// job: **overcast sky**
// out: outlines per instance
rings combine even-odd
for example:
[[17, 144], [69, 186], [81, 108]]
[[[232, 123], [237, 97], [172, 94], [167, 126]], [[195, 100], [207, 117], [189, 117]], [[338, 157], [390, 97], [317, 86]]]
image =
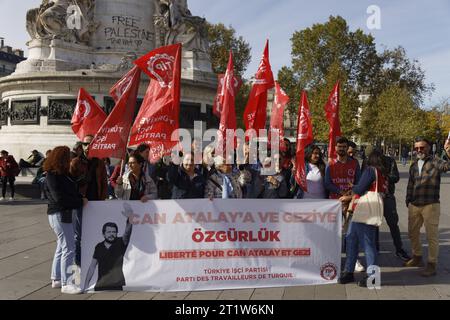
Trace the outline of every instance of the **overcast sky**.
[[[329, 15], [340, 15], [346, 19], [352, 30], [360, 28], [365, 32], [373, 34], [380, 51], [384, 46], [391, 48], [401, 45], [405, 48], [410, 59], [418, 59], [426, 73], [428, 83], [435, 83], [436, 91], [426, 103], [426, 107], [432, 105], [444, 97], [450, 97], [450, 0], [433, 0], [429, 1], [417, 0], [406, 1], [374, 0], [355, 0], [351, 1], [321, 0], [312, 1], [300, 0], [188, 0], [189, 7], [193, 14], [204, 17], [214, 23], [220, 22], [234, 27], [238, 35], [242, 35], [252, 48], [252, 61], [245, 76], [251, 77], [255, 72], [260, 59], [266, 37], [270, 40], [270, 58], [275, 75], [283, 65], [290, 65], [291, 37], [294, 31], [301, 30], [313, 24], [327, 22]], [[25, 16], [27, 9], [38, 6], [42, 0], [0, 0], [0, 37], [6, 38], [6, 43], [12, 47], [26, 49], [27, 34], [25, 28]], [[371, 5], [377, 5], [381, 10], [381, 30], [369, 30], [367, 26], [368, 13], [367, 8]]]

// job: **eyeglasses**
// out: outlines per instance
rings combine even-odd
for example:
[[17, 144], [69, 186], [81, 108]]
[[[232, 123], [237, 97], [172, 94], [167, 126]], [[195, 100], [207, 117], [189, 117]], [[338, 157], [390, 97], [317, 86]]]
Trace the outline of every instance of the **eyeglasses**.
[[426, 148], [424, 147], [417, 147], [413, 149], [416, 151], [425, 151]]

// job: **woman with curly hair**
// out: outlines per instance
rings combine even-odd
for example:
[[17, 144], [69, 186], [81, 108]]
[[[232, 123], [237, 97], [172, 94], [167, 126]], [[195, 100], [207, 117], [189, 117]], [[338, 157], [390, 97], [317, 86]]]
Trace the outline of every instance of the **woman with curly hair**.
[[48, 198], [48, 208], [47, 212], [50, 224], [57, 237], [57, 245], [53, 260], [51, 276], [52, 282], [52, 288], [61, 288], [61, 293], [73, 294], [77, 294], [81, 293], [81, 289], [70, 283], [69, 279], [72, 273], [70, 271], [74, 262], [75, 246], [74, 222], [73, 218], [74, 210], [78, 209], [87, 204], [88, 200], [79, 193], [76, 182], [71, 179], [69, 173], [71, 153], [69, 147], [61, 146], [54, 149], [49, 155], [44, 164], [44, 169], [47, 173], [46, 187], [46, 191]]

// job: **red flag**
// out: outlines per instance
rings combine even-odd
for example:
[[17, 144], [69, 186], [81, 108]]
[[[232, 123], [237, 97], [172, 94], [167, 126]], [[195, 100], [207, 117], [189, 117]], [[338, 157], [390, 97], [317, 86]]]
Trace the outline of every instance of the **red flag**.
[[75, 133], [78, 138], [82, 141], [86, 135], [94, 135], [99, 129], [107, 118], [106, 114], [98, 104], [89, 94], [85, 89], [81, 88], [79, 91], [77, 103], [74, 112], [71, 122], [73, 132]]
[[[224, 80], [225, 74], [219, 74], [218, 77], [218, 87], [216, 96], [214, 102], [213, 111], [214, 115], [215, 115], [220, 119], [221, 116], [222, 106], [220, 102], [224, 94], [223, 87]], [[243, 83], [241, 79], [239, 77], [235, 76], [233, 78], [233, 86], [235, 94], [234, 97], [237, 94]]]
[[181, 44], [168, 46], [162, 47], [152, 51], [134, 62], [139, 67], [152, 78], [139, 113], [131, 131], [130, 146], [135, 146], [146, 142], [150, 147], [150, 161], [155, 162], [165, 155], [170, 154], [172, 148], [178, 144], [178, 137], [174, 137], [176, 141], [171, 141], [172, 133], [179, 128], [180, 96], [181, 70]]
[[113, 86], [110, 90], [110, 94], [116, 104], [119, 101], [122, 96], [126, 91], [133, 79], [135, 73], [135, 69], [133, 68]]
[[141, 70], [137, 67], [132, 68], [132, 80], [125, 89], [122, 95], [110, 114], [98, 132], [90, 145], [88, 154], [89, 158], [94, 158], [94, 157], [102, 159], [107, 157], [121, 159], [125, 157], [127, 144], [130, 130], [134, 115], [137, 97], [139, 89]]
[[297, 184], [301, 187], [303, 191], [307, 192], [306, 174], [305, 159], [305, 148], [309, 145], [314, 141], [312, 129], [312, 125], [310, 111], [308, 102], [307, 98], [307, 94], [304, 90], [302, 93], [301, 102], [299, 109], [298, 126], [297, 146], [296, 155], [296, 170], [295, 177]]
[[285, 106], [289, 103], [290, 99], [281, 87], [278, 82], [275, 82], [275, 90], [274, 101], [272, 109], [271, 117], [270, 128], [271, 133], [270, 133], [268, 138], [270, 144], [271, 138], [271, 134], [279, 134], [280, 148], [281, 151], [285, 151], [286, 147], [283, 142], [284, 136], [284, 114]]
[[340, 85], [339, 80], [333, 90], [325, 106], [326, 117], [328, 122], [330, 126], [329, 138], [328, 157], [330, 159], [336, 159], [337, 155], [335, 149], [337, 138], [342, 136], [340, 124], [339, 112], [340, 100]]
[[226, 136], [227, 130], [236, 130], [237, 128], [236, 116], [235, 107], [235, 98], [238, 90], [237, 87], [237, 79], [234, 74], [234, 65], [232, 53], [230, 50], [229, 56], [229, 60], [226, 72], [223, 78], [222, 91], [218, 103], [221, 107], [221, 111], [218, 141], [218, 154], [221, 154], [226, 146]]
[[275, 86], [269, 58], [269, 41], [267, 40], [263, 56], [256, 74], [255, 79], [244, 114], [244, 123], [247, 129], [255, 129], [258, 134], [260, 129], [264, 129], [266, 126], [267, 102], [267, 91]]

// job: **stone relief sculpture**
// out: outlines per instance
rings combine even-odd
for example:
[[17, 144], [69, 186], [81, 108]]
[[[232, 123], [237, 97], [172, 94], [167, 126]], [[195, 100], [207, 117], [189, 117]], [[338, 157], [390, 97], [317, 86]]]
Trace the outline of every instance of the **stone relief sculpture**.
[[187, 6], [187, 0], [156, 0], [156, 10], [157, 14], [154, 21], [156, 27], [163, 31], [164, 37], [164, 45], [169, 45], [179, 43], [183, 43], [183, 49], [189, 51], [202, 52], [207, 53], [209, 45], [208, 43], [207, 36], [206, 20], [200, 17], [192, 15]]
[[40, 105], [38, 100], [23, 100], [19, 101], [13, 101], [11, 104], [11, 119], [12, 123], [26, 122], [33, 123], [37, 123], [38, 119], [38, 110]]
[[137, 53], [129, 52], [122, 57], [119, 64], [118, 65], [114, 64], [104, 64], [90, 69], [95, 70], [95, 72], [104, 73], [111, 73], [128, 71], [134, 67], [134, 63], [133, 62], [139, 57], [135, 54]]
[[[95, 0], [43, 0], [39, 8], [32, 9], [27, 12], [26, 23], [26, 28], [32, 39], [61, 39], [68, 42], [76, 42], [88, 45], [92, 35], [99, 26], [94, 20]], [[69, 28], [67, 23], [68, 9], [72, 5], [77, 5], [80, 11], [80, 28]]]
[[77, 101], [76, 99], [50, 99], [48, 109], [48, 122], [66, 122], [70, 123]]

